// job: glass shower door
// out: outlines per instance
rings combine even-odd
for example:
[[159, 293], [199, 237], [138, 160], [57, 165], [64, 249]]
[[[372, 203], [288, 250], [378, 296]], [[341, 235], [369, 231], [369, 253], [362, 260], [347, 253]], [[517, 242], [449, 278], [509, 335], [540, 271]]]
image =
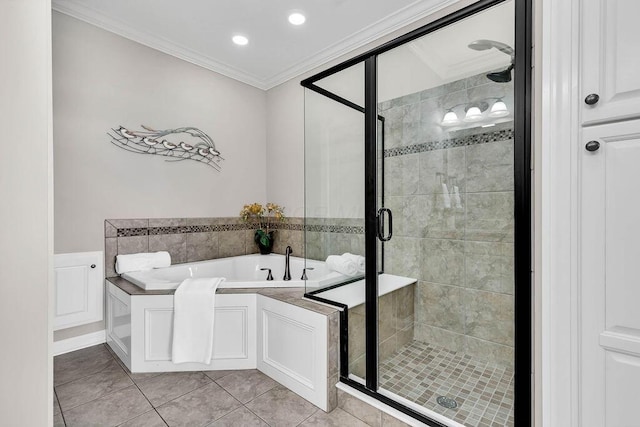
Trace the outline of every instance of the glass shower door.
[[[360, 63], [315, 81], [305, 89], [305, 247], [307, 259], [321, 261], [338, 260], [346, 253], [361, 257], [365, 256], [364, 217], [365, 174], [364, 169], [364, 65]], [[327, 262], [328, 268], [325, 273], [309, 269], [306, 293], [338, 305], [343, 305], [348, 317], [348, 353], [341, 361], [347, 374], [361, 383], [366, 379], [365, 312], [365, 271], [361, 268], [351, 272], [352, 265], [343, 271], [340, 267]], [[314, 277], [325, 277], [322, 283], [313, 282]]]
[[465, 425], [513, 425], [514, 329], [514, 100], [513, 72], [514, 62], [514, 1], [506, 1], [377, 56], [377, 96], [378, 114], [384, 122], [383, 136], [378, 138], [378, 192], [379, 214], [384, 223], [379, 237], [389, 237], [388, 216], [392, 215], [391, 240], [379, 243], [381, 273], [378, 277], [378, 391], [413, 408], [425, 410], [435, 419], [445, 417]]

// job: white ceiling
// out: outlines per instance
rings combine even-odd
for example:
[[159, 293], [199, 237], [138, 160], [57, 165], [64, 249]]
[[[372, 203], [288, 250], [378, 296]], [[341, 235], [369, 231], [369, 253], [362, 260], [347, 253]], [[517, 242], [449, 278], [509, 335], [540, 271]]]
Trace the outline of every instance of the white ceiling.
[[[436, 10], [454, 3], [454, 0], [234, 0], [77, 0], [52, 0], [54, 9], [135, 41], [262, 89], [268, 89], [323, 64], [328, 61], [424, 17]], [[294, 10], [306, 14], [307, 22], [298, 28], [289, 24], [286, 17]], [[251, 40], [247, 46], [236, 46], [230, 41], [234, 34], [243, 34]]]

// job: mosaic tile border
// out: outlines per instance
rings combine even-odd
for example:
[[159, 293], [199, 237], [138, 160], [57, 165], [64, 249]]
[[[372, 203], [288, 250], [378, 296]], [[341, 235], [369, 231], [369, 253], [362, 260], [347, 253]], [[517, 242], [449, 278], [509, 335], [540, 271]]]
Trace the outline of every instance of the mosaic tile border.
[[332, 225], [328, 225], [310, 224], [305, 227], [306, 231], [315, 232], [328, 232], [333, 233], [356, 234], [364, 234], [364, 226], [354, 226]]
[[[157, 227], [117, 228], [117, 235], [114, 237], [127, 237], [152, 235], [183, 234], [209, 232], [233, 231], [252, 230], [256, 228], [254, 223], [241, 223], [239, 224], [192, 225], [186, 226], [171, 226]], [[307, 225], [292, 223], [277, 223], [272, 225], [272, 229], [277, 230], [304, 231], [325, 232], [355, 234], [364, 234], [364, 227], [358, 226], [322, 225]]]
[[457, 147], [474, 145], [493, 142], [502, 141], [515, 138], [513, 129], [505, 129], [496, 131], [456, 138], [433, 141], [401, 147], [390, 148], [384, 150], [384, 158], [392, 157], [450, 148]]
[[120, 228], [118, 229], [117, 230], [117, 237], [124, 237], [143, 236], [148, 235], [148, 228]]

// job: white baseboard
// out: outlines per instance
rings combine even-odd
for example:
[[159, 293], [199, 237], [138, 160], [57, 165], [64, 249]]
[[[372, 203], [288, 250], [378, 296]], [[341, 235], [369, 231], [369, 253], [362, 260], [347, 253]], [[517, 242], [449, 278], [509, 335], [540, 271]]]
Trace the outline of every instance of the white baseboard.
[[106, 331], [104, 330], [99, 331], [79, 336], [59, 341], [53, 342], [53, 355], [55, 356], [99, 344], [106, 343]]

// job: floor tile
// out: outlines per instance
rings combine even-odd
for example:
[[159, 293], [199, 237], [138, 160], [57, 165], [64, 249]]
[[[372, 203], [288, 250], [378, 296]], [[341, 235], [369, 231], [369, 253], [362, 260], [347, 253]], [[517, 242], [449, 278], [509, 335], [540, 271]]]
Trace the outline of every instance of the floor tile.
[[149, 379], [152, 378], [156, 377], [163, 374], [162, 372], [140, 373], [131, 373], [125, 366], [125, 371], [133, 381], [134, 383], [139, 384], [139, 383]]
[[382, 415], [382, 427], [409, 427], [409, 424], [407, 424], [392, 416], [383, 412]]
[[56, 391], [62, 410], [67, 410], [93, 400], [102, 396], [127, 387], [134, 384], [129, 377], [115, 360], [111, 360], [110, 364], [104, 369], [97, 373], [56, 387]]
[[352, 415], [339, 408], [337, 408], [330, 413], [327, 413], [321, 410], [317, 410], [313, 415], [300, 424], [300, 426], [346, 427], [367, 427], [368, 425]]
[[242, 405], [239, 402], [218, 385], [212, 382], [210, 384], [198, 389], [158, 407], [157, 410], [164, 420], [171, 426], [203, 426], [222, 417]]
[[[491, 420], [493, 426], [506, 426], [508, 417], [513, 414], [513, 370], [495, 363], [482, 360], [464, 353], [450, 350], [432, 344], [419, 341], [412, 341], [380, 365], [380, 387], [385, 389], [463, 424], [468, 425], [477, 425], [480, 420], [476, 414], [492, 413]], [[441, 395], [455, 401], [458, 406], [454, 409], [447, 409], [436, 401]]]
[[132, 386], [127, 388], [102, 397], [67, 411], [63, 411], [65, 421], [68, 427], [89, 427], [98, 426], [103, 427], [116, 426], [126, 421], [134, 418], [152, 409], [151, 405], [135, 386]]
[[166, 427], [167, 425], [160, 416], [154, 409], [150, 411], [145, 413], [122, 424], [118, 427]]
[[201, 372], [175, 372], [171, 373], [165, 373], [145, 380], [137, 381], [137, 385], [155, 408], [167, 402], [190, 392], [211, 383], [213, 381]]
[[296, 426], [314, 413], [318, 408], [281, 385], [256, 398], [245, 406], [272, 426]]
[[54, 386], [60, 385], [99, 372], [108, 366], [113, 359], [111, 355], [103, 344], [95, 346], [54, 357]]
[[65, 427], [65, 425], [63, 417], [61, 413], [57, 413], [56, 415], [54, 412], [53, 421], [53, 427]]
[[382, 423], [381, 418], [381, 410], [370, 405], [361, 400], [356, 397], [341, 390], [338, 390], [338, 403], [340, 408], [364, 422], [368, 425], [374, 427], [380, 427]]
[[216, 370], [212, 371], [203, 371], [203, 373], [213, 380], [216, 380], [230, 374], [237, 372], [236, 370]]
[[243, 406], [239, 408], [212, 423], [207, 425], [207, 427], [235, 427], [239, 426], [248, 427], [270, 427], [265, 422]]
[[61, 412], [61, 410], [57, 396], [55, 392], [55, 390], [52, 394], [53, 396], [53, 411], [54, 415], [62, 413]]
[[162, 374], [162, 372], [140, 373], [132, 373], [120, 359], [114, 351], [113, 351], [107, 343], [105, 346], [114, 359], [115, 359], [125, 372], [133, 381], [135, 383], [150, 378], [157, 376]]
[[270, 390], [279, 384], [258, 370], [244, 370], [242, 371], [237, 371], [221, 378], [215, 381], [228, 392], [242, 403], [246, 403], [258, 396]]

